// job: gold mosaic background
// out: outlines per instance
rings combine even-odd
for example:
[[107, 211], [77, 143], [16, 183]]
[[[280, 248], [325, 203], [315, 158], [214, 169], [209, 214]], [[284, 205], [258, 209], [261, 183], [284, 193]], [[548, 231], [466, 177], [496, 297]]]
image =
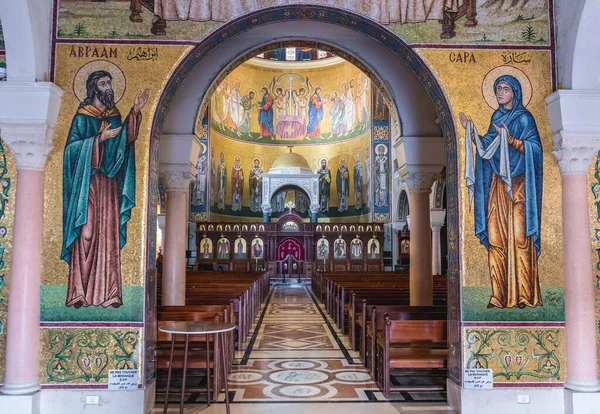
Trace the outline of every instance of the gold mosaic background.
[[492, 368], [495, 382], [562, 382], [566, 381], [566, 353], [563, 327], [514, 327], [477, 327], [463, 328], [463, 361], [465, 369], [482, 368]]
[[[143, 120], [136, 146], [136, 206], [132, 211], [132, 215], [127, 227], [127, 243], [122, 251], [122, 275], [123, 285], [143, 285], [145, 236], [146, 232], [146, 196], [148, 176], [149, 138], [154, 111], [159, 97], [173, 69], [190, 48], [183, 46], [165, 46], [157, 47], [157, 60], [128, 59], [132, 54], [130, 45], [86, 45], [101, 51], [105, 48], [114, 48], [118, 49], [117, 58], [106, 59], [118, 65], [126, 76], [126, 92], [117, 106], [123, 118], [127, 115], [132, 105], [136, 93], [141, 90], [150, 89], [149, 101], [142, 111]], [[73, 92], [73, 79], [78, 70], [85, 64], [95, 58], [84, 59], [71, 56], [73, 48], [77, 49], [79, 45], [66, 45], [62, 44], [57, 46], [55, 83], [65, 91], [53, 140], [54, 149], [50, 154], [46, 165], [43, 266], [42, 285], [67, 284], [68, 264], [59, 259], [62, 243], [62, 169], [63, 151], [71, 121], [80, 103]]]
[[[464, 286], [488, 286], [489, 282], [487, 251], [474, 234], [473, 214], [468, 205], [468, 196], [464, 182], [465, 132], [458, 119], [459, 111], [471, 117], [480, 132], [487, 130], [494, 109], [488, 106], [483, 98], [481, 85], [487, 73], [494, 68], [505, 65], [508, 60], [513, 62], [509, 64], [525, 72], [531, 83], [534, 94], [527, 108], [535, 118], [541, 138], [544, 151], [544, 182], [542, 208], [542, 252], [539, 259], [540, 282], [542, 287], [563, 286], [562, 269], [562, 231], [561, 180], [560, 171], [555, 157], [551, 154], [553, 143], [544, 98], [551, 93], [551, 54], [546, 51], [465, 50], [455, 51], [444, 49], [420, 49], [418, 51], [440, 82], [452, 107], [458, 138], [460, 213], [461, 262], [462, 266], [461, 272]], [[523, 63], [515, 63], [516, 53], [526, 53], [519, 56]], [[459, 53], [463, 62], [456, 61]]]

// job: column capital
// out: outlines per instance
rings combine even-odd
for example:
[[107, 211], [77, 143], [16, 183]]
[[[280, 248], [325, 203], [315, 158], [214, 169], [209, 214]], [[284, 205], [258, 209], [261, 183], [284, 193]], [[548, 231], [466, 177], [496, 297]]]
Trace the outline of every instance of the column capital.
[[594, 157], [600, 149], [600, 131], [597, 133], [593, 132], [573, 131], [561, 130], [553, 134], [554, 146], [554, 151], [551, 153], [557, 158], [561, 171], [562, 175], [586, 175], [590, 165]]
[[10, 148], [12, 157], [16, 160], [17, 170], [21, 169], [43, 171], [48, 155], [53, 148], [51, 142], [54, 128], [49, 126], [45, 123], [8, 123], [0, 122], [0, 135], [4, 143]]
[[437, 232], [441, 231], [441, 228], [444, 226], [445, 222], [446, 214], [446, 210], [442, 209], [434, 209], [430, 210], [430, 224], [432, 231]]
[[0, 136], [4, 142], [11, 149], [11, 154], [16, 161], [18, 169], [43, 171], [48, 154], [52, 149], [52, 138], [57, 119], [63, 92], [59, 87], [50, 82], [12, 82], [0, 82]]
[[435, 180], [439, 178], [439, 172], [425, 171], [420, 171], [416, 172], [409, 172], [403, 176], [403, 179], [406, 183], [410, 193], [425, 193], [429, 194], [431, 192], [431, 188]]
[[160, 169], [159, 178], [166, 192], [174, 191], [185, 192], [189, 192], [189, 184], [195, 179], [195, 168], [188, 164], [161, 164]]
[[563, 175], [585, 175], [594, 156], [600, 149], [600, 118], [598, 114], [600, 110], [600, 90], [557, 90], [545, 99], [553, 135], [554, 147], [553, 153], [557, 158]]

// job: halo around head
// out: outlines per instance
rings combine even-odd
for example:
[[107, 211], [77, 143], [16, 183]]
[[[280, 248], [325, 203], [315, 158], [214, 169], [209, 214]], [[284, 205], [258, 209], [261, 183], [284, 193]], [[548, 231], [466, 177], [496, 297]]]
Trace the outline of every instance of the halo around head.
[[112, 86], [114, 93], [114, 97], [115, 103], [118, 103], [124, 94], [126, 89], [126, 79], [122, 70], [115, 64], [106, 60], [94, 60], [82, 66], [75, 75], [73, 82], [73, 90], [79, 101], [82, 102], [87, 98], [87, 92], [86, 83], [90, 74], [95, 71], [102, 70], [109, 72], [112, 77]]
[[388, 149], [386, 145], [382, 144], [378, 144], [375, 149], [377, 155], [378, 153], [379, 155], [379, 148], [382, 147], [384, 148], [384, 155], [387, 155]]
[[532, 85], [530, 80], [524, 72], [515, 67], [507, 65], [502, 66], [499, 66], [489, 71], [485, 76], [482, 83], [482, 95], [487, 104], [494, 110], [498, 108], [498, 104], [495, 93], [494, 86], [496, 79], [503, 75], [510, 75], [516, 78], [519, 82], [521, 84], [523, 104], [526, 108], [532, 99]]

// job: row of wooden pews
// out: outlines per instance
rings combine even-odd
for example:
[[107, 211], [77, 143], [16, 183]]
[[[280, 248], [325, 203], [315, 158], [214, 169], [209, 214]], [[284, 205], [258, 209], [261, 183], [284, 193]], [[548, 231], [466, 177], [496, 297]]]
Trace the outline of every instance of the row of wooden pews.
[[410, 306], [410, 282], [408, 273], [379, 272], [375, 273], [316, 273], [311, 282], [311, 286], [316, 296], [324, 303], [326, 311], [333, 320], [343, 335], [349, 334], [350, 343], [353, 350], [359, 350], [361, 360], [387, 397], [393, 389], [390, 379], [391, 369], [411, 369], [411, 376], [417, 369], [426, 374], [440, 374], [447, 364], [446, 324], [447, 314], [447, 282], [445, 276], [433, 276], [433, 306]]
[[[157, 328], [171, 321], [220, 321], [232, 323], [237, 327], [222, 345], [218, 343], [218, 335], [191, 335], [188, 356], [187, 368], [209, 369], [214, 372], [211, 385], [208, 379], [203, 389], [187, 389], [192, 392], [206, 391], [210, 395], [212, 387], [213, 399], [217, 399], [223, 380], [220, 376], [220, 366], [215, 366], [214, 347], [225, 346], [227, 356], [226, 367], [228, 373], [236, 350], [242, 350], [258, 313], [269, 292], [269, 277], [267, 273], [194, 272], [186, 272], [186, 304], [182, 306], [161, 306], [161, 302], [160, 275], [158, 281], [158, 288]], [[157, 368], [168, 369], [171, 351], [172, 341], [171, 335], [158, 331], [157, 336]], [[177, 335], [172, 368], [183, 369], [184, 343], [185, 339], [183, 335]]]

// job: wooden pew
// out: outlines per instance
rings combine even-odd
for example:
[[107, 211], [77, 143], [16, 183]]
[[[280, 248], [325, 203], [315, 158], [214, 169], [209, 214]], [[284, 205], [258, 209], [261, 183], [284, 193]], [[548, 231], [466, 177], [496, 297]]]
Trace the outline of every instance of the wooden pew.
[[417, 306], [377, 305], [366, 309], [366, 325], [361, 323], [361, 344], [360, 355], [364, 365], [374, 378], [376, 377], [375, 369], [376, 343], [376, 336], [385, 330], [386, 323], [386, 317], [395, 320], [436, 320], [447, 321], [447, 310], [445, 306]]
[[383, 332], [377, 335], [376, 359], [377, 363], [376, 380], [386, 398], [390, 398], [390, 393], [397, 389], [409, 389], [391, 386], [390, 374], [392, 369], [431, 370], [443, 372], [447, 371], [448, 359], [446, 321], [436, 320], [391, 320], [388, 315], [385, 319], [385, 328]]

